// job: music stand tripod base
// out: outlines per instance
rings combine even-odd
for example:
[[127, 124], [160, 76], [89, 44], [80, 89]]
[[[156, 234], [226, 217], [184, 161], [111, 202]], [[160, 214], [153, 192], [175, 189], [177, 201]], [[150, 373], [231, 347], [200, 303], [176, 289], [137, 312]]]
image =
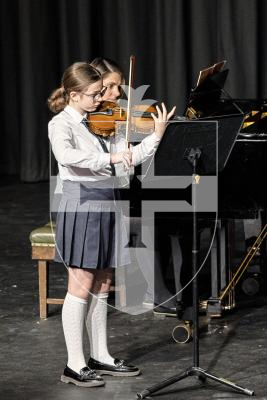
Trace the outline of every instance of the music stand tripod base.
[[230, 387], [240, 393], [252, 396], [254, 395], [254, 391], [242, 387], [237, 385], [230, 381], [213, 375], [201, 368], [192, 366], [184, 372], [179, 375], [175, 375], [163, 381], [148, 388], [137, 394], [137, 399], [144, 399], [157, 391], [161, 390], [165, 387], [175, 383], [184, 379], [190, 376], [195, 376], [199, 378], [204, 384], [207, 378], [220, 383], [229, 387]]
[[[194, 277], [192, 282], [193, 308], [193, 365], [183, 372], [181, 374], [175, 375], [148, 388], [137, 394], [137, 399], [143, 399], [152, 394], [172, 384], [191, 376], [195, 376], [199, 378], [200, 381], [204, 383], [207, 378], [231, 388], [240, 393], [252, 396], [254, 395], [254, 391], [242, 387], [224, 378], [218, 377], [210, 373], [199, 367], [199, 318], [198, 277], [198, 259], [199, 249], [197, 237], [198, 228], [198, 224], [196, 206], [196, 187], [199, 183], [199, 179], [196, 179], [198, 162], [202, 154], [202, 149], [197, 146], [195, 147], [191, 147], [187, 154], [187, 159], [192, 166], [192, 198], [193, 220], [192, 251], [192, 272]], [[205, 131], [201, 131], [201, 135], [203, 143], [208, 142], [209, 136], [205, 137]], [[217, 301], [216, 308], [219, 306]], [[207, 151], [211, 151], [210, 147]]]

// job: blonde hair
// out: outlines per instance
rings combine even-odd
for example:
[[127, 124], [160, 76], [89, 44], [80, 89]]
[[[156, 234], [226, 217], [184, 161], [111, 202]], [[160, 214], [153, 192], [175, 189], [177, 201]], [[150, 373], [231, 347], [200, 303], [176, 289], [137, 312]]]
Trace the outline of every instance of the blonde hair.
[[67, 68], [64, 73], [61, 82], [61, 86], [53, 91], [47, 100], [49, 109], [55, 113], [62, 111], [69, 102], [70, 96], [70, 92], [74, 91], [77, 92], [83, 92], [91, 84], [96, 82], [101, 79], [101, 75], [99, 71], [87, 62], [76, 62]]

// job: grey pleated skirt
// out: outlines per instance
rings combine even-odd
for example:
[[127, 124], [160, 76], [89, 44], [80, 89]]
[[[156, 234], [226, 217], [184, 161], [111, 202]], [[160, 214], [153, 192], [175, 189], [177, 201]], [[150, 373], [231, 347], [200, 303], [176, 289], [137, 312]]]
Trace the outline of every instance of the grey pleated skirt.
[[54, 262], [63, 262], [68, 266], [89, 269], [102, 269], [130, 264], [130, 258], [129, 249], [126, 247], [128, 243], [128, 236], [122, 212], [115, 200], [119, 200], [119, 193], [116, 189], [110, 188], [101, 188], [89, 187], [84, 183], [69, 181], [63, 181], [63, 193], [58, 210], [56, 224], [56, 249]]

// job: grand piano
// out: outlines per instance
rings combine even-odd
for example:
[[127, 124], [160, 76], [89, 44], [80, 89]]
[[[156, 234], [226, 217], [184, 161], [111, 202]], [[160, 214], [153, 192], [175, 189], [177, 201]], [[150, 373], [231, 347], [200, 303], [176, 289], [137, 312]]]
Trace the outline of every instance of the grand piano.
[[[234, 232], [236, 220], [257, 219], [261, 215], [263, 223], [266, 218], [267, 200], [265, 186], [267, 167], [266, 159], [267, 139], [267, 104], [266, 100], [246, 99], [232, 99], [224, 89], [224, 85], [227, 77], [228, 70], [215, 69], [214, 73], [207, 74], [191, 92], [184, 115], [187, 120], [214, 120], [236, 114], [243, 114], [243, 123], [236, 137], [227, 162], [219, 173], [218, 179], [219, 197], [217, 230], [211, 251], [210, 261], [211, 266], [210, 291], [206, 309], [210, 316], [219, 316], [224, 309], [232, 309], [235, 305], [234, 289], [230, 290], [226, 297], [221, 302], [220, 295], [229, 282], [233, 274], [233, 257], [235, 250]], [[181, 215], [177, 216], [166, 213], [159, 213], [156, 217], [161, 230], [172, 238], [177, 234], [176, 227], [180, 225], [187, 228], [181, 230], [178, 234], [184, 248], [183, 253], [185, 257], [184, 266], [173, 265], [176, 282], [176, 289], [180, 289], [179, 282], [183, 285], [190, 279], [191, 261], [189, 243], [191, 238], [190, 221], [186, 224], [181, 219]], [[137, 198], [140, 187], [133, 179], [131, 190], [133, 194], [131, 203], [132, 215], [141, 215], [137, 208], [141, 205]], [[183, 301], [186, 305], [190, 305], [191, 299], [191, 288], [189, 287], [183, 293]], [[204, 216], [200, 222], [200, 237], [202, 231], [209, 226], [210, 220]], [[155, 168], [161, 175], [162, 158], [156, 154], [155, 161]], [[177, 253], [174, 240], [171, 250], [173, 260], [177, 259]], [[177, 268], [179, 269], [177, 277]]]
[[[235, 220], [261, 219], [263, 228], [266, 222], [267, 196], [265, 188], [267, 165], [266, 161], [267, 151], [267, 101], [263, 99], [232, 99], [223, 88], [229, 70], [223, 70], [210, 75], [191, 93], [185, 115], [190, 119], [200, 119], [210, 117], [226, 116], [238, 110], [243, 113], [244, 119], [227, 162], [223, 169], [219, 174], [218, 179], [219, 200], [218, 205], [218, 218], [216, 239], [211, 250], [211, 295], [207, 304], [208, 313], [212, 316], [220, 316], [223, 309], [229, 309], [235, 307], [235, 280], [231, 280], [235, 277], [237, 267], [233, 263], [235, 252]], [[264, 251], [264, 243], [261, 243], [261, 260], [257, 260], [258, 264], [255, 275], [255, 279], [263, 273], [258, 267], [263, 267]], [[248, 267], [253, 273], [253, 262], [248, 263], [245, 250], [242, 270]], [[254, 278], [248, 281], [252, 293], [258, 290]], [[227, 296], [224, 296], [226, 287], [228, 287]], [[229, 286], [229, 282], [233, 282], [233, 287]], [[243, 279], [247, 278], [245, 273]]]
[[[267, 198], [265, 187], [267, 167], [266, 159], [267, 151], [267, 102], [263, 99], [233, 99], [244, 114], [244, 121], [236, 140], [228, 161], [224, 169], [219, 175], [219, 208], [218, 239], [213, 248], [211, 254], [212, 261], [211, 266], [212, 284], [211, 297], [208, 303], [208, 311], [211, 316], [220, 316], [223, 309], [232, 309], [235, 305], [235, 289], [237, 278], [233, 279], [240, 264], [245, 272], [239, 285], [247, 295], [256, 295], [266, 284], [266, 276], [264, 272], [265, 252], [265, 241], [259, 231], [257, 239], [253, 238], [252, 242], [257, 244], [259, 251], [255, 251], [252, 258], [247, 257], [246, 246], [244, 244], [244, 253], [239, 265], [234, 265], [235, 245], [235, 223], [239, 220], [243, 220], [245, 225], [247, 219], [259, 219], [263, 229], [266, 223]], [[227, 285], [229, 289], [223, 302], [219, 301]], [[232, 280], [233, 287], [228, 286]], [[248, 237], [246, 242], [251, 241]]]

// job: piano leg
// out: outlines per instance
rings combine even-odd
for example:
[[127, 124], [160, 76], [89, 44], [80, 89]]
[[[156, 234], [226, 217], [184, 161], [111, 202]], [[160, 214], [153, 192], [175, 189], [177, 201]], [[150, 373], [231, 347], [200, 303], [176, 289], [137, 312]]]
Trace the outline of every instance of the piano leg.
[[182, 258], [182, 254], [178, 235], [170, 235], [171, 245], [172, 257], [174, 269], [175, 286], [176, 290], [177, 296], [176, 298], [178, 302], [181, 302], [182, 298], [182, 294], [181, 289], [182, 289], [181, 282], [181, 278]]
[[184, 313], [185, 309], [182, 301], [182, 297], [183, 291], [182, 293], [181, 273], [183, 261], [182, 253], [179, 236], [178, 234], [170, 235], [171, 247], [174, 274], [175, 286], [177, 295], [176, 298], [176, 304], [177, 316], [180, 321], [174, 328], [172, 332], [172, 336], [174, 340], [178, 343], [186, 343], [191, 340], [192, 336], [192, 321], [188, 320], [184, 320]]
[[233, 254], [234, 232], [234, 221], [230, 220], [218, 220], [215, 237], [211, 251], [211, 296], [208, 301], [207, 314], [211, 317], [220, 317], [224, 309], [232, 309], [235, 304], [235, 299], [234, 290], [230, 291], [223, 303], [220, 297], [222, 291], [230, 281], [232, 277], [232, 264]]

